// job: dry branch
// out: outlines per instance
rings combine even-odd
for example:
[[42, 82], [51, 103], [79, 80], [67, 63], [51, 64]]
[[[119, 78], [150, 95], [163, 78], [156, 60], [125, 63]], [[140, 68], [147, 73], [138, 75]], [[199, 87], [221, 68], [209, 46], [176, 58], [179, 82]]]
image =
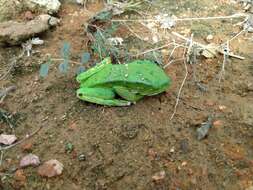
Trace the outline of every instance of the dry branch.
[[18, 145], [29, 139], [40, 131], [43, 127], [42, 125], [41, 127], [40, 127], [36, 130], [30, 134], [26, 135], [23, 139], [11, 145], [3, 147], [0, 147], [0, 151], [2, 151], [10, 149], [16, 146], [17, 145]]
[[[196, 45], [202, 49], [205, 50], [209, 51], [207, 46], [197, 42], [193, 42], [194, 45]], [[172, 34], [179, 38], [180, 38], [186, 41], [189, 41], [189, 39], [176, 32], [172, 32]], [[236, 55], [230, 52], [228, 55], [228, 56], [239, 59], [243, 60], [246, 58], [238, 55]], [[224, 55], [225, 54], [227, 53], [225, 52], [220, 48], [218, 47], [220, 46], [217, 46], [216, 51]], [[210, 53], [212, 53], [211, 50]]]
[[[227, 16], [223, 16], [209, 17], [204, 17], [188, 18], [178, 18], [172, 19], [177, 22], [178, 21], [192, 21], [209, 20], [226, 19], [242, 18], [246, 18], [247, 17], [246, 14], [240, 13], [239, 14], [235, 14]], [[112, 22], [157, 22], [157, 19], [113, 19]]]

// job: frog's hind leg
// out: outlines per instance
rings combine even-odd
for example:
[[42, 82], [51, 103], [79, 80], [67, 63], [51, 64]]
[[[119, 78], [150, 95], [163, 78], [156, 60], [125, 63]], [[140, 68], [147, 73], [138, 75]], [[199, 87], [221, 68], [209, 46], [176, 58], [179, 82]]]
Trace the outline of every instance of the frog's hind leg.
[[113, 90], [114, 89], [104, 88], [88, 88], [84, 87], [77, 90], [77, 95], [80, 99], [85, 101], [102, 105], [113, 106], [128, 106], [132, 103], [131, 102], [123, 100], [115, 99], [115, 94]]
[[143, 95], [138, 94], [134, 93], [129, 90], [128, 89], [128, 88], [120, 86], [115, 86], [114, 88], [117, 94], [121, 97], [131, 102], [135, 102], [141, 99], [142, 97], [143, 99]]

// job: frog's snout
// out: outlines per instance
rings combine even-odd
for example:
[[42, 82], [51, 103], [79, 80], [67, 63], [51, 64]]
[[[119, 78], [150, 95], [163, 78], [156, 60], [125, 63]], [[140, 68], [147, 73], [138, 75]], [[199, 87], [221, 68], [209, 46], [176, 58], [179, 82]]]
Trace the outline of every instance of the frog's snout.
[[80, 91], [82, 90], [78, 89], [76, 93], [76, 94], [78, 98], [82, 98], [83, 94], [84, 93]]

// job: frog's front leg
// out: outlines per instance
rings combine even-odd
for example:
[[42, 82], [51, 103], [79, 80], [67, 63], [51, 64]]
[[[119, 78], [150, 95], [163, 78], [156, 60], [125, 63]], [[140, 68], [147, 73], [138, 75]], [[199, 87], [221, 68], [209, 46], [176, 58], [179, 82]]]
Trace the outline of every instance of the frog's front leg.
[[143, 98], [143, 96], [139, 94], [135, 93], [131, 91], [127, 88], [122, 86], [117, 86], [113, 87], [118, 95], [123, 98], [129, 101], [134, 102], [138, 101], [139, 100], [142, 98]]
[[131, 102], [123, 100], [115, 99], [115, 94], [113, 89], [105, 88], [88, 88], [84, 87], [77, 90], [77, 96], [82, 100], [87, 101], [93, 103], [110, 106], [128, 106], [132, 103]]
[[101, 62], [92, 68], [91, 68], [85, 72], [79, 74], [76, 78], [76, 80], [80, 83], [84, 82], [86, 80], [93, 75], [97, 73], [106, 67], [106, 65], [110, 64], [111, 63], [111, 59], [112, 58], [108, 57], [106, 58]]

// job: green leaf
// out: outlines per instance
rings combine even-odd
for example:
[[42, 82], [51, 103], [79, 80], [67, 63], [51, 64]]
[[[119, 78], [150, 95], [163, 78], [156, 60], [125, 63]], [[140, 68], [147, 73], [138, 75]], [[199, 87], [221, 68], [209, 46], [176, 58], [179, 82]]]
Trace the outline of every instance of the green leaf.
[[70, 44], [68, 42], [64, 42], [63, 45], [62, 49], [61, 50], [61, 54], [64, 59], [69, 59], [70, 51]]
[[78, 75], [83, 72], [85, 71], [85, 67], [83, 66], [79, 66], [76, 71], [77, 76]]
[[64, 62], [60, 64], [58, 68], [60, 72], [66, 74], [68, 70], [68, 60], [64, 60]]
[[111, 35], [115, 33], [117, 30], [119, 26], [120, 25], [116, 23], [112, 23], [111, 27], [109, 27], [103, 32], [106, 33], [107, 38], [111, 37]]
[[42, 64], [40, 67], [40, 69], [39, 73], [40, 77], [41, 77], [45, 78], [48, 74], [49, 70], [49, 63], [44, 63], [46, 64]]
[[104, 20], [105, 21], [106, 20], [110, 20], [112, 17], [112, 12], [110, 11], [104, 11], [95, 16], [95, 20], [96, 19], [103, 21]]
[[71, 153], [73, 151], [74, 147], [75, 146], [71, 143], [69, 142], [65, 144], [65, 150], [67, 153]]
[[83, 64], [87, 63], [90, 59], [90, 54], [87, 52], [86, 52], [82, 54], [81, 63]]

